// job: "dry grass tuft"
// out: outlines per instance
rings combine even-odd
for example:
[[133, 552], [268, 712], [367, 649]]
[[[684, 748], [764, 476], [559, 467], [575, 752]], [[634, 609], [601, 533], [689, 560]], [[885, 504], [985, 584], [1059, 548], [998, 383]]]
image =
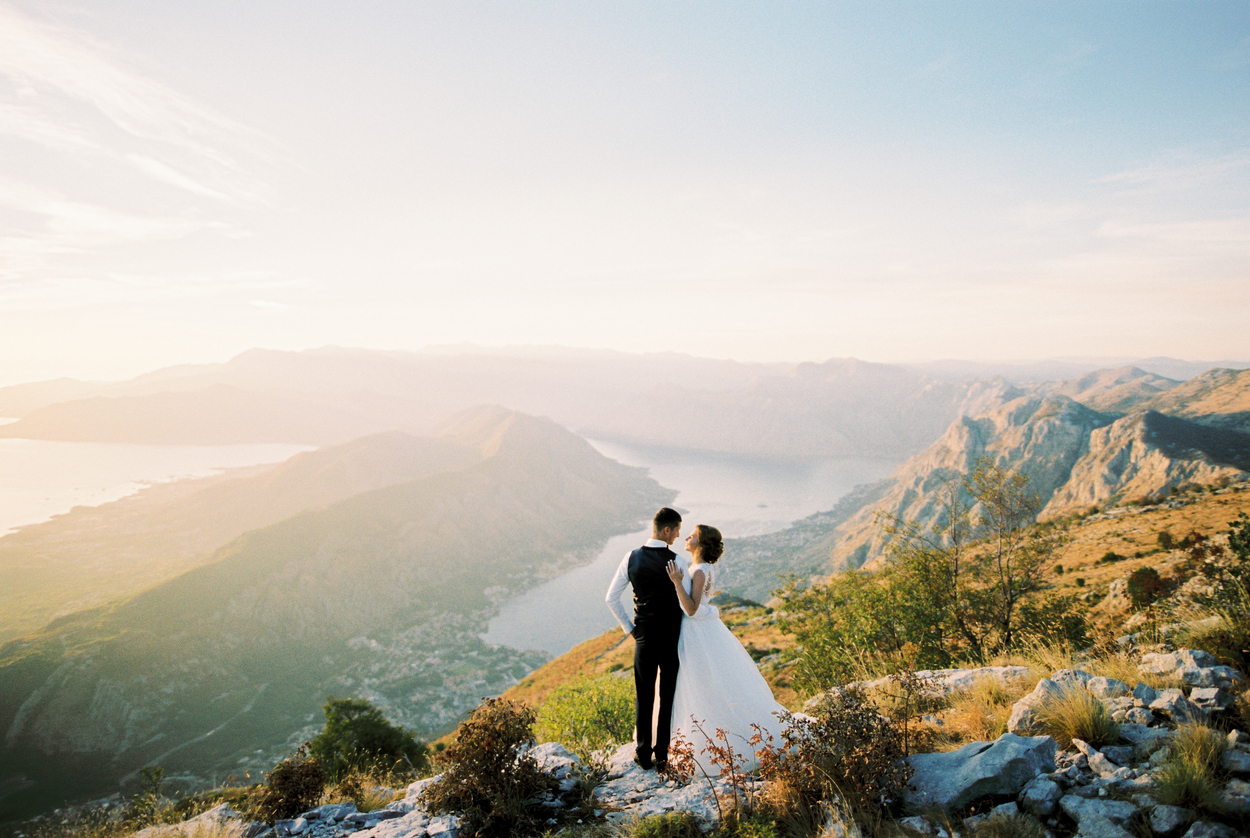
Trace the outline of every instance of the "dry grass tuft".
[[1026, 814], [1007, 815], [1003, 814], [995, 814], [978, 824], [973, 833], [974, 838], [1045, 838], [1047, 832], [1043, 824], [1033, 817]]
[[1061, 689], [1060, 694], [1043, 703], [1038, 712], [1039, 721], [1045, 732], [1054, 737], [1060, 748], [1065, 750], [1071, 746], [1073, 739], [1081, 739], [1096, 747], [1116, 742], [1119, 735], [1119, 727], [1101, 701], [1083, 688], [1074, 686]]
[[1221, 812], [1218, 789], [1217, 768], [1221, 755], [1227, 746], [1226, 738], [1218, 732], [1202, 724], [1189, 723], [1180, 726], [1170, 743], [1168, 759], [1156, 774], [1156, 788], [1153, 794], [1161, 803], [1216, 813]]
[[193, 826], [182, 824], [165, 825], [154, 827], [152, 832], [146, 833], [153, 838], [242, 838], [246, 824], [240, 820], [230, 820], [228, 821], [206, 821], [198, 822]]
[[1013, 704], [1030, 691], [1029, 680], [1023, 680], [1007, 685], [992, 677], [982, 677], [977, 680], [971, 689], [948, 696], [948, 707], [942, 715], [943, 726], [932, 729], [940, 748], [951, 749], [973, 741], [993, 741], [1005, 733]]

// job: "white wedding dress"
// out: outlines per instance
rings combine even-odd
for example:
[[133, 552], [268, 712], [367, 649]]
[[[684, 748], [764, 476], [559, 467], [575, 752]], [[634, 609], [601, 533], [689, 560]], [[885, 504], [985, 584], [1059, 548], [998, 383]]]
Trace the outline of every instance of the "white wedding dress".
[[[776, 713], [786, 709], [775, 701], [770, 688], [745, 648], [720, 619], [719, 609], [707, 602], [711, 588], [710, 566], [702, 565], [706, 580], [705, 593], [694, 616], [683, 615], [678, 645], [679, 667], [672, 714], [672, 730], [674, 738], [679, 734], [693, 745], [694, 755], [703, 769], [712, 777], [720, 771], [702, 751], [710, 739], [717, 745], [726, 744], [715, 740], [717, 728], [724, 729], [735, 752], [747, 756], [746, 768], [751, 771], [756, 765], [753, 748], [749, 745], [754, 723], [769, 731], [779, 743], [782, 726]], [[688, 594], [691, 590], [691, 574], [687, 567], [683, 584]]]

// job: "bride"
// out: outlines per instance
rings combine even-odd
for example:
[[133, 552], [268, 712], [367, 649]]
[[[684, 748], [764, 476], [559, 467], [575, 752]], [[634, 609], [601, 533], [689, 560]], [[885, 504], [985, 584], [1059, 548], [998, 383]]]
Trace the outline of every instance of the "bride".
[[717, 607], [706, 602], [712, 592], [713, 567], [723, 553], [722, 534], [714, 527], [698, 525], [684, 543], [693, 560], [685, 571], [675, 562], [669, 562], [667, 572], [676, 589], [684, 614], [678, 644], [679, 665], [672, 714], [673, 739], [679, 734], [692, 744], [697, 758], [709, 775], [720, 770], [699, 753], [709, 743], [724, 745], [715, 740], [717, 728], [725, 730], [735, 753], [747, 755], [747, 769], [753, 768], [755, 763], [753, 751], [748, 742], [754, 732], [750, 724], [756, 724], [776, 735], [780, 733], [781, 725], [775, 713], [786, 709], [774, 700], [771, 690], [747, 651], [721, 620]]

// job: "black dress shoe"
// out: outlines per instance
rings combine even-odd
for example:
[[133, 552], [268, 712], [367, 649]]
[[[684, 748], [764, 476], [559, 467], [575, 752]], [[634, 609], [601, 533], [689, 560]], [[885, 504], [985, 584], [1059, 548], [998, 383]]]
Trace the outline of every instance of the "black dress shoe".
[[633, 760], [640, 767], [645, 770], [649, 770], [653, 768], [653, 763], [650, 758], [636, 753]]

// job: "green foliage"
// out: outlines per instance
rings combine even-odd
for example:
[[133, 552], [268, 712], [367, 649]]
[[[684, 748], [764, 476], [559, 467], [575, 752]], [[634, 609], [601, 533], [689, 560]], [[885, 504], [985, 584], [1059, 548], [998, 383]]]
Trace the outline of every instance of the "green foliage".
[[1098, 563], [1112, 563], [1124, 560], [1126, 557], [1115, 552], [1109, 550], [1098, 559]]
[[547, 697], [538, 712], [534, 733], [540, 741], [554, 741], [562, 743], [587, 763], [601, 762], [603, 750], [631, 740], [635, 719], [634, 704], [635, 700], [633, 680], [609, 674], [595, 677], [586, 677], [561, 685]]
[[1043, 643], [1059, 643], [1072, 648], [1083, 648], [1089, 645], [1090, 624], [1086, 616], [1086, 608], [1073, 596], [1060, 596], [1049, 591], [1022, 601], [1019, 607], [1019, 633]]
[[1127, 579], [1127, 591], [1132, 607], [1136, 611], [1142, 610], [1150, 605], [1165, 591], [1166, 587], [1158, 571], [1151, 567], [1147, 566], [1136, 569]]
[[338, 779], [354, 771], [378, 769], [393, 773], [398, 769], [400, 774], [420, 774], [428, 768], [428, 749], [425, 743], [418, 741], [410, 730], [389, 723], [380, 710], [365, 699], [329, 699], [322, 709], [327, 719], [325, 729], [309, 743], [309, 753], [318, 758], [331, 779]]
[[525, 705], [502, 699], [485, 699], [457, 729], [454, 742], [435, 758], [443, 773], [442, 779], [428, 786], [421, 794], [420, 804], [433, 814], [456, 813], [461, 819], [461, 833], [468, 838], [475, 836], [507, 836], [533, 830], [546, 816], [538, 802], [542, 794], [558, 787], [557, 780], [540, 770], [535, 759], [521, 750], [535, 741], [532, 731], [536, 718], [534, 711]]
[[1157, 534], [1157, 544], [1160, 549], [1166, 551], [1171, 551], [1175, 546], [1175, 539], [1171, 532], [1167, 530], [1163, 530]]
[[159, 766], [145, 766], [139, 770], [140, 780], [139, 790], [131, 801], [127, 815], [127, 819], [133, 823], [142, 826], [152, 824], [155, 820], [160, 807], [161, 796], [164, 774], [164, 769]]
[[719, 834], [724, 838], [779, 838], [779, 830], [771, 817], [763, 811], [757, 810], [748, 814], [735, 811], [723, 823]]
[[1032, 523], [1040, 504], [1025, 476], [981, 459], [971, 473], [947, 486], [941, 525], [930, 532], [896, 518], [888, 518], [885, 531], [889, 539], [889, 561], [875, 573], [849, 572], [836, 575], [827, 584], [810, 586], [795, 578], [775, 593], [785, 601], [785, 616], [777, 622], [782, 630], [797, 637], [795, 684], [806, 692], [823, 691], [855, 677], [862, 669], [941, 668], [958, 659], [986, 660], [991, 654], [1016, 647], [1025, 633], [1038, 637], [1084, 638], [1085, 624], [1071, 600], [1043, 598], [1044, 572], [1067, 537], [1061, 529]]
[[629, 833], [629, 838], [703, 838], [697, 819], [690, 812], [676, 811], [648, 816], [639, 820]]
[[308, 748], [306, 744], [301, 746], [293, 756], [278, 763], [266, 777], [265, 790], [258, 803], [257, 810], [260, 818], [272, 825], [274, 821], [293, 817], [316, 806], [325, 790], [328, 778], [319, 758], [308, 753]]

